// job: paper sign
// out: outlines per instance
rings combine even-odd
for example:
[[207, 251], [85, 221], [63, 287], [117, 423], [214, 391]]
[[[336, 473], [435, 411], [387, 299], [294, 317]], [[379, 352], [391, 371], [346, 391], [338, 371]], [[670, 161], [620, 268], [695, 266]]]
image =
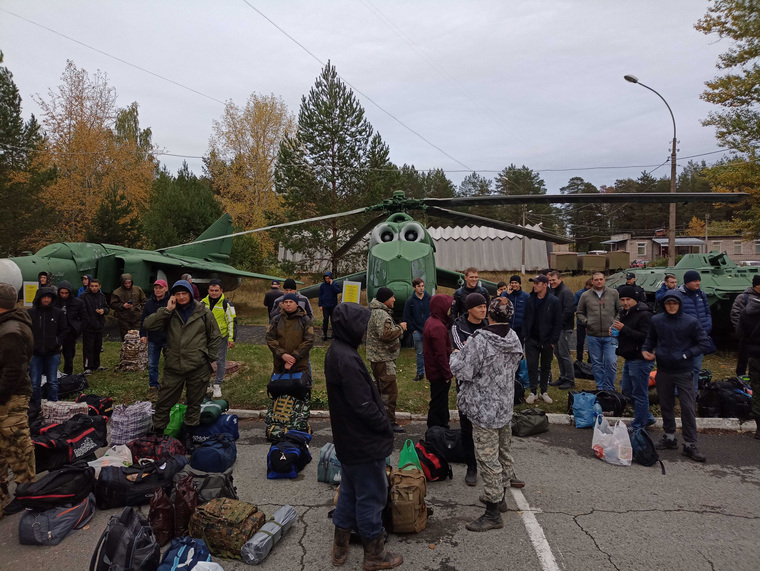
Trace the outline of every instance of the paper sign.
[[360, 302], [361, 286], [361, 282], [345, 281], [343, 282], [342, 301], [345, 302], [358, 303]]
[[29, 282], [25, 281], [23, 284], [23, 305], [26, 307], [31, 307], [35, 298], [38, 288], [38, 282]]

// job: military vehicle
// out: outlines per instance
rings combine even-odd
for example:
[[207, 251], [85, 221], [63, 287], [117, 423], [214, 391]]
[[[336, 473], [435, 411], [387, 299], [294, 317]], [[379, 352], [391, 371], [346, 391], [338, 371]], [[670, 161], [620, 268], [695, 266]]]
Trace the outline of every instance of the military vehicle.
[[[283, 223], [197, 241], [191, 244], [178, 246], [182, 248], [234, 236], [366, 213], [379, 213], [354, 234], [336, 253], [337, 258], [344, 256], [370, 233], [366, 270], [335, 279], [360, 281], [366, 288], [368, 298], [372, 299], [379, 287], [386, 286], [394, 291], [396, 302], [394, 310], [398, 316], [412, 292], [411, 281], [418, 276], [425, 280], [427, 290], [432, 293], [439, 286], [457, 288], [462, 282], [463, 274], [438, 267], [435, 262], [435, 248], [432, 240], [423, 225], [408, 215], [408, 211], [420, 211], [430, 216], [447, 219], [457, 223], [474, 224], [504, 230], [527, 237], [555, 243], [571, 243], [571, 239], [505, 222], [451, 209], [445, 207], [506, 206], [521, 206], [529, 204], [606, 203], [645, 202], [652, 203], [689, 202], [737, 202], [747, 195], [736, 193], [625, 193], [546, 195], [495, 195], [491, 196], [417, 199], [407, 197], [403, 191], [395, 191], [392, 196], [381, 203], [349, 211]], [[317, 297], [319, 285], [314, 285], [300, 290], [305, 296]], [[482, 281], [482, 285], [492, 293], [496, 291], [496, 283]]]
[[752, 285], [753, 276], [760, 273], [760, 266], [739, 266], [724, 252], [713, 251], [706, 254], [687, 254], [673, 267], [660, 267], [632, 268], [609, 277], [606, 284], [611, 287], [618, 287], [625, 284], [625, 274], [630, 271], [636, 275], [636, 283], [646, 291], [648, 299], [654, 308], [655, 293], [664, 283], [665, 274], [672, 274], [676, 276], [679, 286], [683, 283], [683, 276], [686, 271], [695, 270], [700, 273], [701, 281], [700, 287], [705, 293], [709, 301], [713, 318], [713, 332], [718, 335], [725, 335], [731, 332], [730, 311], [735, 298]]
[[[205, 243], [192, 243], [174, 248], [151, 251], [99, 243], [76, 243], [66, 242], [47, 245], [34, 254], [12, 258], [0, 259], [0, 282], [10, 283], [21, 292], [24, 281], [37, 283], [39, 273], [44, 271], [52, 274], [54, 284], [67, 279], [76, 290], [81, 286], [81, 277], [87, 273], [99, 279], [103, 291], [108, 294], [120, 286], [120, 275], [125, 272], [132, 275], [134, 283], [150, 294], [155, 279], [166, 279], [170, 285], [185, 273], [192, 273], [194, 282], [202, 288], [211, 278], [221, 279], [224, 290], [232, 290], [238, 287], [243, 276], [269, 280], [281, 278], [239, 270], [225, 263], [229, 258], [233, 239], [224, 236], [233, 231], [232, 220], [230, 214], [225, 214], [198, 237]], [[211, 238], [219, 238], [212, 241], [205, 241]]]

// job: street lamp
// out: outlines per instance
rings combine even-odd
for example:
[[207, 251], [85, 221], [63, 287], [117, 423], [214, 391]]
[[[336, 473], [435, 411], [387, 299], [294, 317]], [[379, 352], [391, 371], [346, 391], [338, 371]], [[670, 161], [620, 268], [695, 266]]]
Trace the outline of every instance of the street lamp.
[[[676, 147], [677, 143], [675, 118], [669, 105], [662, 95], [650, 87], [640, 82], [636, 76], [630, 75], [625, 75], [624, 79], [629, 82], [640, 85], [656, 94], [665, 104], [670, 113], [673, 124], [673, 134], [671, 158], [671, 169], [670, 190], [671, 194], [676, 192]], [[676, 217], [676, 206], [675, 202], [671, 202], [669, 206], [668, 252], [668, 266], [675, 266], [675, 239]]]

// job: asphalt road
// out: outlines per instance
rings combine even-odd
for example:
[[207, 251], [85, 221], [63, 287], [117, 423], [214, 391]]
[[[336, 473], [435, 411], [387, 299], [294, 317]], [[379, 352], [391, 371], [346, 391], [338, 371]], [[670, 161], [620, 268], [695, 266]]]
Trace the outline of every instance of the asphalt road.
[[[482, 533], [467, 532], [463, 525], [484, 512], [478, 498], [482, 488], [464, 486], [464, 465], [454, 465], [454, 479], [428, 484], [427, 503], [435, 509], [426, 529], [417, 535], [392, 535], [388, 544], [406, 559], [401, 569], [456, 571], [482, 569], [493, 570], [584, 569], [760, 570], [760, 443], [747, 433], [700, 434], [700, 447], [708, 456], [707, 464], [697, 464], [672, 451], [663, 454], [667, 475], [662, 475], [659, 467], [616, 467], [595, 458], [590, 449], [591, 431], [553, 424], [549, 433], [513, 441], [518, 476], [528, 485], [508, 498], [510, 510], [504, 517], [505, 528]], [[328, 569], [333, 527], [327, 515], [333, 503], [334, 486], [316, 482], [318, 448], [332, 439], [328, 420], [313, 420], [312, 461], [295, 480], [266, 480], [266, 456], [269, 446], [263, 436], [262, 421], [242, 421], [234, 476], [240, 499], [258, 504], [268, 516], [285, 503], [293, 505], [300, 515], [293, 527], [260, 566], [268, 570]], [[109, 517], [121, 510], [98, 511], [87, 529], [76, 532], [54, 548], [18, 546], [17, 529], [21, 514], [0, 519], [0, 569], [87, 570], [91, 553]], [[362, 547], [352, 545], [345, 568], [361, 569]], [[424, 422], [407, 424], [408, 436], [415, 441], [424, 435]], [[227, 570], [248, 568], [243, 562], [215, 559]], [[398, 436], [393, 461], [397, 461], [404, 437]]]

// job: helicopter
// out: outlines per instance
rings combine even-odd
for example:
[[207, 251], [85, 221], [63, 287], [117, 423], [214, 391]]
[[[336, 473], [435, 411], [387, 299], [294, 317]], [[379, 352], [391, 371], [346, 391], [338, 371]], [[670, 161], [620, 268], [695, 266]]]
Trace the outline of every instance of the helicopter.
[[72, 284], [79, 284], [83, 275], [89, 274], [98, 279], [104, 292], [108, 294], [120, 286], [120, 275], [125, 272], [132, 275], [134, 284], [150, 293], [155, 279], [165, 279], [170, 284], [179, 279], [183, 273], [193, 273], [195, 283], [202, 286], [212, 278], [221, 279], [224, 290], [234, 290], [240, 285], [242, 277], [272, 280], [281, 278], [239, 270], [225, 263], [231, 254], [232, 239], [223, 237], [233, 229], [232, 220], [230, 214], [224, 214], [201, 234], [195, 242], [173, 248], [169, 251], [162, 249], [151, 251], [106, 244], [65, 242], [49, 244], [33, 254], [11, 258], [0, 259], [0, 282], [10, 283], [21, 292], [25, 282], [37, 283], [39, 273], [44, 271], [52, 274], [54, 284], [66, 279]]
[[[394, 315], [400, 315], [407, 300], [413, 291], [411, 281], [418, 276], [425, 281], [426, 289], [432, 293], [440, 286], [458, 288], [463, 281], [463, 274], [436, 266], [434, 243], [423, 224], [409, 215], [409, 211], [421, 211], [428, 215], [447, 219], [459, 224], [476, 224], [510, 232], [526, 237], [556, 243], [571, 243], [573, 239], [477, 215], [449, 209], [452, 207], [494, 206], [503, 205], [521, 206], [527, 204], [608, 203], [645, 202], [650, 203], [692, 202], [729, 203], [741, 201], [747, 194], [737, 193], [631, 193], [540, 195], [501, 195], [443, 198], [407, 198], [404, 191], [396, 190], [391, 197], [377, 204], [348, 211], [267, 226], [200, 240], [190, 244], [171, 247], [176, 248], [258, 232], [368, 213], [378, 213], [344, 243], [335, 253], [336, 258], [343, 257], [369, 234], [369, 245], [366, 270], [334, 278], [338, 280], [358, 281], [366, 288], [368, 299], [372, 299], [380, 287], [389, 287], [395, 295]], [[306, 297], [318, 297], [318, 284], [299, 290]], [[484, 280], [480, 283], [493, 295], [496, 291], [496, 284]]]

